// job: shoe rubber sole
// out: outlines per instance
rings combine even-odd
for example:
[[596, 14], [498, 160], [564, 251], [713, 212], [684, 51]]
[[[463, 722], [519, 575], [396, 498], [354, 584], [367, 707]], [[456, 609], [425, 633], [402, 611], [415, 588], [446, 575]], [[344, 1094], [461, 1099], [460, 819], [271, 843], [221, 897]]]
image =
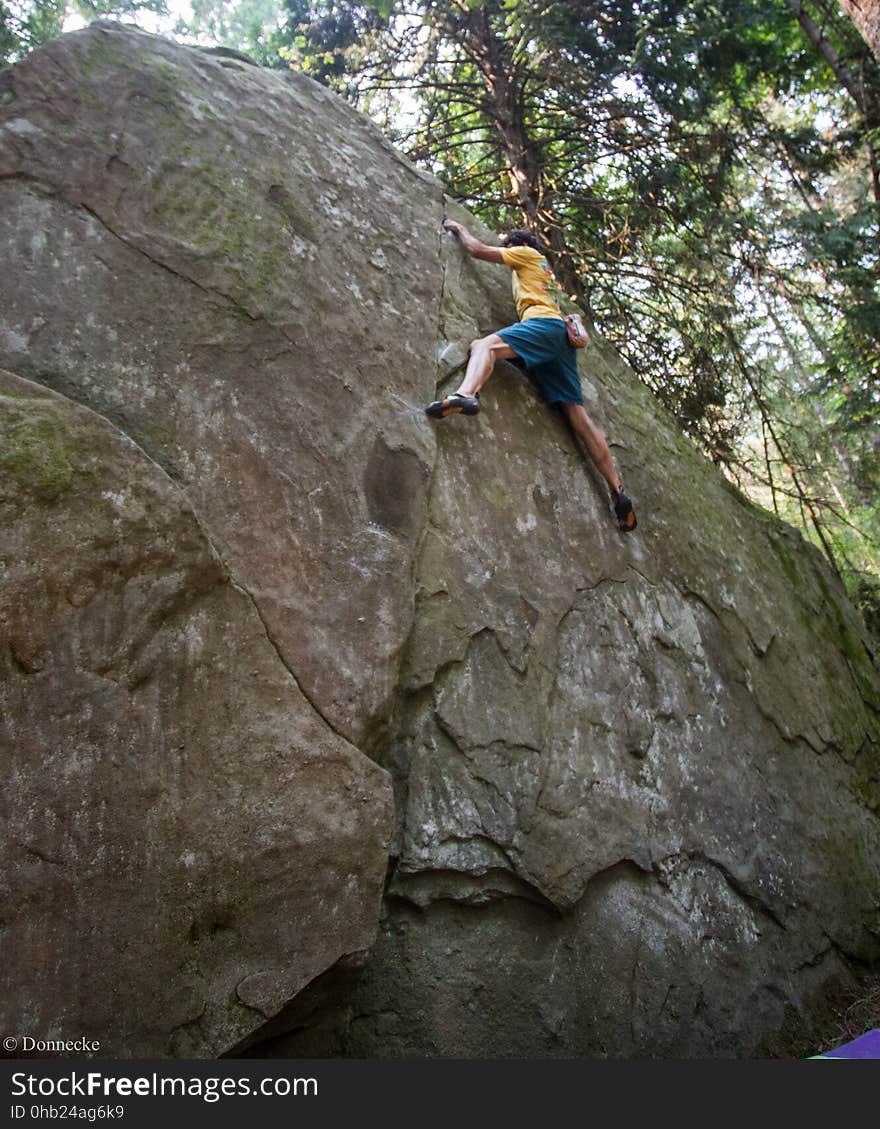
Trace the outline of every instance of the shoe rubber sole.
[[621, 492], [618, 496], [614, 504], [614, 510], [618, 525], [619, 531], [626, 533], [633, 532], [637, 527], [637, 519], [631, 501], [627, 495]]
[[467, 398], [465, 403], [457, 403], [455, 397], [447, 397], [442, 400], [436, 401], [428, 405], [425, 410], [426, 414], [433, 418], [444, 418], [453, 414], [477, 415], [481, 409], [479, 403], [469, 402], [474, 398]]

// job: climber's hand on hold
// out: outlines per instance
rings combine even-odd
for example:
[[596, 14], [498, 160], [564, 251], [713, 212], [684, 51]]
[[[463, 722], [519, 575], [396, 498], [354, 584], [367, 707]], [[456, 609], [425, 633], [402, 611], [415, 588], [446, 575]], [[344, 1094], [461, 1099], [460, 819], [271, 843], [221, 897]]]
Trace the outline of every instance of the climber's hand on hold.
[[484, 244], [473, 236], [463, 224], [450, 219], [445, 219], [443, 223], [444, 229], [456, 235], [467, 253], [474, 258], [496, 263], [503, 263], [503, 257], [500, 248]]

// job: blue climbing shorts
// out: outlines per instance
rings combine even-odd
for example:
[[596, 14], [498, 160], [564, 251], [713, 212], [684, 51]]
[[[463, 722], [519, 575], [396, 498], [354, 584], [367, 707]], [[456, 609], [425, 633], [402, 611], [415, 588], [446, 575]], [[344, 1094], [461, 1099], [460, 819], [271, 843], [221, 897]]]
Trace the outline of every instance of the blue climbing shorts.
[[567, 403], [582, 404], [583, 399], [576, 361], [576, 350], [568, 343], [565, 321], [549, 317], [535, 317], [499, 330], [498, 334], [524, 364], [540, 395], [551, 406]]

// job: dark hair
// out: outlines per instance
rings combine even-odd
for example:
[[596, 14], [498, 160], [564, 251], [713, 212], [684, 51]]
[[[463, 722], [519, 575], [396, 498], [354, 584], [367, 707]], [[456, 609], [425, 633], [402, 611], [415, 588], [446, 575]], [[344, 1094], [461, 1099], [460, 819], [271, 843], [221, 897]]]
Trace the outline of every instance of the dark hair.
[[527, 230], [518, 229], [510, 232], [502, 239], [502, 247], [528, 246], [542, 253], [542, 248], [540, 243], [536, 236]]

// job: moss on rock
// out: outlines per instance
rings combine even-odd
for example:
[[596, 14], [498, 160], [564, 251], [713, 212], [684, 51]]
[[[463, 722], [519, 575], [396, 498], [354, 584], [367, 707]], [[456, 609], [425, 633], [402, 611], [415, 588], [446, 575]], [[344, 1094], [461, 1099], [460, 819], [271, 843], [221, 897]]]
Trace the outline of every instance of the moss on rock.
[[94, 478], [87, 465], [88, 453], [70, 435], [59, 420], [42, 412], [28, 411], [26, 399], [6, 409], [0, 433], [0, 473], [13, 480], [24, 490], [34, 493], [43, 500], [51, 500], [70, 490], [78, 479]]

